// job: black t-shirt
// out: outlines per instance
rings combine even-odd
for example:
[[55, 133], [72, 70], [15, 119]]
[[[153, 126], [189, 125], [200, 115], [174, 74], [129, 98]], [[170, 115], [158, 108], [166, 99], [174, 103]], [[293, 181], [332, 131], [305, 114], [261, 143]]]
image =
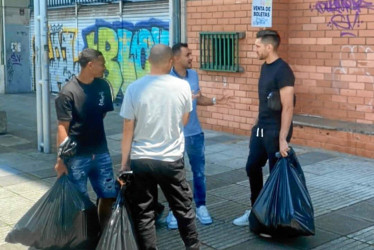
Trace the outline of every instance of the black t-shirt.
[[62, 89], [55, 101], [57, 117], [58, 121], [69, 121], [70, 123], [68, 135], [76, 140], [78, 144], [77, 154], [80, 155], [96, 154], [108, 152], [107, 143], [104, 130], [104, 123], [103, 121], [105, 113], [113, 110], [113, 106], [109, 84], [105, 80], [97, 78], [90, 84], [84, 84], [78, 81], [77, 77], [73, 77]]
[[261, 68], [261, 71], [258, 88], [260, 105], [259, 106], [259, 113], [258, 126], [265, 128], [271, 128], [280, 129], [281, 123], [281, 111], [273, 111], [267, 107], [267, 97], [271, 91], [278, 91], [282, 88], [286, 86], [294, 86], [295, 78], [293, 73], [291, 69], [287, 63], [280, 58], [270, 64], [264, 63]]

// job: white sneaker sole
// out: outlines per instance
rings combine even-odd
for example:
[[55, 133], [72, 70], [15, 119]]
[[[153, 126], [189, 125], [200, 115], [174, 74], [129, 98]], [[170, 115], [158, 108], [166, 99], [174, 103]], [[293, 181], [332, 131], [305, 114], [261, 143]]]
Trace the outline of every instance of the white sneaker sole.
[[245, 226], [249, 226], [249, 223], [243, 224], [241, 224], [233, 222], [234, 225], [244, 227]]
[[212, 220], [206, 221], [202, 220], [201, 218], [197, 216], [197, 218], [201, 224], [205, 225], [209, 225], [213, 223], [213, 221]]
[[262, 233], [260, 233], [259, 236], [265, 238], [272, 238], [272, 236], [268, 234]]

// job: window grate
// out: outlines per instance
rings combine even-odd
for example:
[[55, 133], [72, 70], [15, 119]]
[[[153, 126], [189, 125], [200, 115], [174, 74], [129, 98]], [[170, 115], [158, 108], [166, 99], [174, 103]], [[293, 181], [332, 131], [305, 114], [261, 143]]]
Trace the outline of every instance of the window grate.
[[210, 71], [242, 72], [243, 70], [239, 64], [239, 40], [245, 36], [245, 33], [237, 32], [200, 32], [200, 69]]

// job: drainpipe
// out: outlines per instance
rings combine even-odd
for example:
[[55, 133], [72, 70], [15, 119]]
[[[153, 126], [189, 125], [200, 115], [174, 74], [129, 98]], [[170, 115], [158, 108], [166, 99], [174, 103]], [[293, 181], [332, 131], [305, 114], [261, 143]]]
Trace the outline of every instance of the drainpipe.
[[6, 54], [5, 35], [5, 2], [6, 1], [2, 0], [0, 2], [0, 23], [1, 27], [0, 40], [0, 72], [2, 76], [2, 78], [0, 78], [0, 88], [0, 93], [5, 93], [6, 81], [6, 75], [5, 71], [6, 67], [5, 68], [6, 60]]
[[181, 0], [181, 4], [180, 9], [181, 9], [180, 18], [181, 22], [180, 20], [181, 26], [180, 24], [181, 30], [181, 42], [186, 43], [187, 43], [187, 24], [186, 11], [187, 13], [186, 6], [186, 0]]
[[174, 20], [173, 16], [174, 16], [173, 12], [173, 8], [174, 4], [173, 5], [174, 0], [169, 0], [169, 16], [170, 20], [169, 25], [169, 45], [172, 46], [173, 46], [174, 42], [174, 35], [173, 37], [174, 31], [173, 29], [174, 25]]
[[43, 149], [44, 153], [50, 153], [50, 95], [49, 72], [48, 37], [48, 27], [47, 4], [47, 0], [40, 0], [40, 13], [41, 21], [40, 19], [41, 27], [41, 52], [42, 66], [41, 70], [42, 82], [42, 100], [43, 122]]
[[78, 32], [79, 28], [78, 30], [79, 27], [78, 18], [79, 7], [77, 2], [75, 2], [75, 11], [76, 25], [77, 37], [76, 41], [77, 39], [77, 51], [79, 55], [79, 45]]
[[1, 3], [1, 12], [2, 14], [1, 19], [2, 31], [0, 35], [0, 40], [1, 38], [0, 44], [1, 46], [0, 65], [3, 64], [5, 64], [6, 60], [5, 55], [5, 48], [6, 50], [5, 41], [5, 0], [2, 0]]
[[181, 0], [173, 0], [173, 5], [172, 7], [173, 11], [172, 18], [173, 22], [172, 23], [173, 35], [172, 45], [173, 45], [181, 41]]
[[41, 57], [40, 48], [41, 44], [40, 33], [40, 10], [39, 1], [34, 0], [34, 18], [35, 50], [35, 73], [34, 71], [35, 77], [36, 99], [37, 128], [37, 133], [38, 151], [41, 152], [43, 151], [43, 129], [42, 106], [42, 97], [41, 66]]
[[123, 2], [121, 1], [119, 1], [119, 12], [121, 23], [122, 25], [123, 17]]

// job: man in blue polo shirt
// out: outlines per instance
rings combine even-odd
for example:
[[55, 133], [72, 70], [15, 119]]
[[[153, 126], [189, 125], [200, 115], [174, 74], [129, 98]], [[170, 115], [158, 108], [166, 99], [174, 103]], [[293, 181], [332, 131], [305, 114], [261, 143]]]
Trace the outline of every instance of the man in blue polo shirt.
[[[196, 107], [198, 105], [206, 106], [213, 105], [217, 103], [223, 103], [227, 102], [228, 98], [224, 96], [218, 99], [214, 97], [210, 98], [203, 96], [200, 90], [197, 72], [191, 69], [192, 65], [192, 59], [191, 52], [186, 43], [179, 43], [172, 46], [174, 64], [170, 74], [176, 77], [186, 80], [190, 84], [193, 100], [193, 111], [191, 111], [189, 121], [184, 128], [185, 144], [185, 149], [187, 153], [193, 174], [194, 199], [196, 207], [196, 216], [201, 223], [207, 225], [212, 223], [212, 219], [206, 207], [206, 189], [205, 166], [205, 160], [204, 149], [205, 151], [204, 136], [197, 114]], [[178, 228], [177, 222], [172, 212], [169, 212], [166, 221], [169, 229], [174, 229]]]

